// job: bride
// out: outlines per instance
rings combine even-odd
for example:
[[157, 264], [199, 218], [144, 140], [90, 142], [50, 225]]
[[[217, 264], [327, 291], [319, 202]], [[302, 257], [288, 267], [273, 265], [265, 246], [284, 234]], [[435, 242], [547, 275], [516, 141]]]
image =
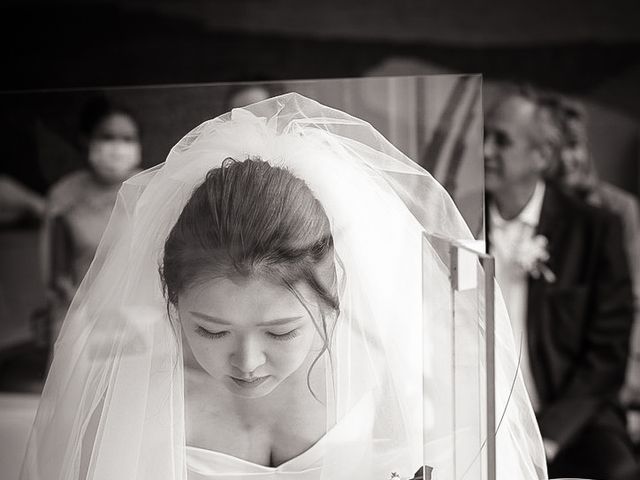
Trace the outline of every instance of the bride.
[[[479, 350], [485, 325], [471, 304], [459, 306], [453, 323], [450, 302], [448, 261], [441, 248], [427, 240], [433, 235], [458, 241], [472, 238], [449, 196], [430, 175], [410, 161], [367, 123], [294, 93], [236, 110], [196, 127], [173, 148], [165, 163], [125, 181], [99, 251], [70, 308], [58, 342], [23, 466], [23, 480], [186, 480], [259, 478], [270, 479], [410, 479], [419, 468], [425, 479], [481, 478], [485, 445], [476, 379], [485, 377]], [[517, 357], [501, 299], [496, 304], [496, 371], [498, 479], [546, 479], [542, 442], [517, 369]], [[444, 347], [455, 325], [456, 356]]]

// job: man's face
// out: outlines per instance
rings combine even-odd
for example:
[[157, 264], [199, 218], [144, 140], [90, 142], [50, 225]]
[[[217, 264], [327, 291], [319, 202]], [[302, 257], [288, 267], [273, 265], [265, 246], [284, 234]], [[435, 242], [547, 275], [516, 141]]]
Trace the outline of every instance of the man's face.
[[525, 98], [513, 96], [505, 99], [491, 109], [485, 121], [484, 151], [485, 165], [485, 184], [488, 191], [494, 193], [513, 187], [532, 185], [539, 179], [545, 163], [540, 151], [536, 145], [535, 130], [535, 105]]

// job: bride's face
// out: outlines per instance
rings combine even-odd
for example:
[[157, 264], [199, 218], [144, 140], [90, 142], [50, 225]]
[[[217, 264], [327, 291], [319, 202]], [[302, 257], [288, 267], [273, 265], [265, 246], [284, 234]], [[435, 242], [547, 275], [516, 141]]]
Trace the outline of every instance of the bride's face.
[[[308, 365], [308, 358], [317, 354], [320, 338], [305, 305], [314, 316], [320, 312], [311, 302], [303, 304], [285, 287], [257, 278], [236, 281], [225, 278], [203, 282], [179, 295], [178, 310], [184, 334], [195, 359], [210, 376], [233, 393], [241, 396], [254, 398], [268, 395], [289, 377]], [[308, 288], [301, 287], [297, 290], [306, 299], [313, 298]]]

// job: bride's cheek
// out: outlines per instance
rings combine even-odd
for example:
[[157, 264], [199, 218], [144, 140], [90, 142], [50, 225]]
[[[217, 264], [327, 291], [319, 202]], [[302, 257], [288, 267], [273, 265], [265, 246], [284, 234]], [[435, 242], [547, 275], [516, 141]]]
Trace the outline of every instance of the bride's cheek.
[[323, 349], [325, 345], [325, 341], [317, 330], [314, 329], [311, 333], [308, 342], [308, 346], [307, 350], [311, 353], [319, 353]]
[[293, 371], [299, 368], [304, 361], [310, 351], [311, 339], [303, 338], [297, 338], [291, 341], [282, 343], [288, 343], [285, 345], [280, 345], [276, 350], [272, 351], [272, 357], [271, 361], [277, 364], [280, 369], [289, 371]]

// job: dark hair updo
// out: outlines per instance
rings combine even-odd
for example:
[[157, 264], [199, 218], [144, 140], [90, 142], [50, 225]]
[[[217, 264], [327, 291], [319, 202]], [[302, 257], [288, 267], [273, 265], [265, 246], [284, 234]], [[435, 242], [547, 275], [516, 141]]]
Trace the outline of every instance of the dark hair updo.
[[311, 316], [317, 329], [324, 341], [324, 347], [320, 355], [329, 348], [329, 332], [325, 312], [338, 313], [339, 305], [336, 284], [333, 242], [329, 221], [323, 208], [304, 181], [296, 177], [284, 168], [275, 167], [259, 159], [249, 159], [240, 162], [227, 157], [221, 167], [210, 170], [203, 183], [195, 189], [166, 240], [161, 275], [166, 298], [169, 304], [177, 306], [179, 294], [200, 281], [216, 278], [248, 278], [259, 276], [287, 287], [302, 301], [295, 287], [301, 282], [309, 286], [318, 297], [322, 313], [320, 321]]

